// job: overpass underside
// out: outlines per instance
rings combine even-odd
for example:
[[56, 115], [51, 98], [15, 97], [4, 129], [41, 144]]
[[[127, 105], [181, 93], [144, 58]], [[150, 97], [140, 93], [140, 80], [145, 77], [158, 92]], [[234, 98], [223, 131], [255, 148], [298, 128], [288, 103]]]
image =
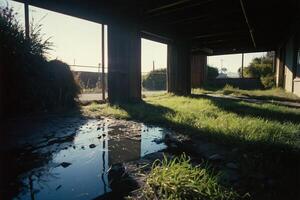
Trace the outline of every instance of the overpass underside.
[[[245, 53], [263, 51], [277, 51], [277, 60], [277, 82], [282, 82], [284, 72], [280, 71], [283, 65], [289, 65], [293, 73], [290, 78], [293, 80], [300, 76], [300, 69], [298, 69], [297, 54], [300, 46], [299, 31], [299, 0], [293, 0], [185, 0], [131, 0], [123, 1], [119, 0], [103, 1], [91, 0], [87, 1], [73, 0], [63, 0], [59, 1], [47, 0], [18, 0], [22, 2], [26, 2], [31, 5], [108, 25], [108, 98], [111, 103], [126, 101], [141, 101], [141, 37], [168, 44], [167, 91], [180, 95], [189, 95], [191, 91], [191, 64], [196, 65], [202, 63], [206, 55], [215, 55], [235, 53]], [[283, 53], [289, 54], [289, 50], [293, 53], [288, 63], [284, 62]], [[294, 37], [292, 47], [287, 47], [290, 37]]]

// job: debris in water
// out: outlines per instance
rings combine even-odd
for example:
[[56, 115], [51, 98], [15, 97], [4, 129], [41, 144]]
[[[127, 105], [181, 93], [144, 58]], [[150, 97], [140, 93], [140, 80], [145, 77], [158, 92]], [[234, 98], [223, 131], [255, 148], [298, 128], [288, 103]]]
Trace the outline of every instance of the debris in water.
[[60, 186], [56, 187], [56, 190], [60, 189], [62, 186], [63, 185], [58, 185]]
[[64, 162], [60, 164], [63, 168], [66, 168], [71, 165], [71, 164], [72, 163]]

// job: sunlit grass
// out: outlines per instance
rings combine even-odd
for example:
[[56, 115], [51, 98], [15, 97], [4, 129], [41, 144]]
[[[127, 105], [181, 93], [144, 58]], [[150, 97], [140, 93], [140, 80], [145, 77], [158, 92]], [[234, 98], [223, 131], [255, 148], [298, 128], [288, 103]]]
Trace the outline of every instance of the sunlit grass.
[[142, 189], [142, 194], [145, 199], [169, 199], [171, 200], [176, 199], [185, 200], [192, 199], [219, 200], [223, 200], [228, 199], [232, 200], [237, 199], [243, 199], [238, 193], [231, 189], [223, 186], [219, 183], [220, 179], [220, 175], [213, 172], [211, 168], [207, 164], [203, 164], [196, 166], [192, 166], [189, 158], [184, 153], [180, 157], [176, 157], [170, 160], [165, 157], [162, 161], [156, 160], [153, 164], [152, 169], [146, 180], [145, 186]]
[[216, 100], [201, 98], [181, 97], [170, 95], [152, 96], [144, 99], [146, 103], [129, 104], [120, 106], [110, 106], [107, 104], [92, 104], [83, 108], [85, 113], [93, 116], [97, 115], [104, 116], [111, 116], [119, 118], [140, 120], [146, 122], [160, 124], [182, 130], [183, 133], [190, 134], [196, 134], [204, 136], [208, 138], [220, 137], [223, 139], [217, 142], [229, 143], [234, 141], [231, 139], [241, 140], [249, 142], [264, 142], [272, 144], [282, 144], [296, 147], [300, 147], [300, 141], [299, 137], [300, 129], [300, 110], [271, 104], [258, 104], [239, 101], [240, 102], [230, 101]]
[[[241, 176], [243, 177], [243, 183], [242, 190], [248, 192], [252, 195], [254, 193], [264, 199], [271, 196], [275, 199], [284, 199], [287, 197], [292, 197], [297, 188], [297, 181], [294, 176], [299, 172], [300, 132], [300, 109], [286, 107], [268, 103], [253, 103], [228, 99], [223, 99], [208, 97], [201, 95], [194, 95], [190, 97], [182, 97], [169, 94], [146, 97], [144, 102], [114, 106], [107, 104], [93, 104], [83, 107], [83, 113], [92, 116], [110, 116], [118, 118], [137, 120], [170, 128], [182, 134], [188, 135], [192, 138], [195, 138], [225, 146], [229, 149], [238, 148], [240, 153], [233, 158], [239, 163]], [[172, 178], [172, 176], [166, 169], [158, 166], [157, 169], [153, 170], [152, 178], [149, 183], [156, 178], [165, 178], [156, 180], [164, 187], [170, 187], [162, 183], [165, 181], [173, 181], [166, 178]], [[188, 167], [184, 161], [171, 167], [182, 173], [199, 173], [203, 168], [192, 170]], [[253, 177], [258, 175], [257, 174], [275, 182], [274, 186], [267, 189], [261, 187]], [[206, 173], [211, 179], [204, 179], [200, 181], [208, 181], [211, 185], [217, 176], [208, 172]], [[169, 189], [164, 188], [165, 192], [170, 192]], [[212, 193], [213, 198], [217, 193]], [[153, 184], [156, 192], [157, 188]], [[163, 165], [167, 166], [167, 162]], [[188, 178], [189, 174], [185, 174]]]

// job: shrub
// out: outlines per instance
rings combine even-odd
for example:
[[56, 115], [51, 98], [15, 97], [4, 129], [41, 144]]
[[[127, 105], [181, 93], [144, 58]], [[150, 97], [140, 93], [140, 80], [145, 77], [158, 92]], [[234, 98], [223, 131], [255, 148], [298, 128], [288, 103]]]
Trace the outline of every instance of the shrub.
[[261, 82], [264, 87], [264, 88], [269, 89], [275, 86], [275, 79], [274, 75], [270, 74], [268, 74], [268, 75], [260, 77]]
[[79, 92], [71, 74], [69, 67], [65, 64], [59, 61], [47, 61], [46, 56], [47, 51], [51, 48], [51, 43], [47, 40], [43, 40], [40, 33], [41, 29], [40, 25], [33, 27], [29, 39], [24, 36], [24, 31], [21, 27], [16, 19], [16, 14], [11, 8], [5, 7], [0, 7], [0, 53], [1, 57], [0, 62], [0, 75], [1, 80], [0, 89], [1, 117], [9, 115], [24, 113], [28, 112], [49, 110], [64, 106], [74, 105], [74, 99]]
[[[254, 58], [250, 64], [249, 65], [249, 66], [244, 68], [244, 72], [243, 73], [244, 77], [249, 78], [260, 78], [261, 82], [266, 89], [267, 89], [271, 88], [275, 86], [275, 75], [274, 75], [272, 63], [273, 63], [272, 56], [271, 58], [270, 54], [267, 54], [267, 56], [264, 56], [260, 58]], [[241, 69], [239, 69], [239, 73], [241, 73]]]
[[148, 90], [166, 90], [166, 69], [157, 69], [159, 70], [154, 70], [150, 72], [145, 76], [143, 77], [142, 84], [143, 88], [147, 89]]
[[210, 79], [215, 79], [219, 74], [218, 69], [214, 67], [212, 67], [208, 65], [207, 66], [207, 78]]

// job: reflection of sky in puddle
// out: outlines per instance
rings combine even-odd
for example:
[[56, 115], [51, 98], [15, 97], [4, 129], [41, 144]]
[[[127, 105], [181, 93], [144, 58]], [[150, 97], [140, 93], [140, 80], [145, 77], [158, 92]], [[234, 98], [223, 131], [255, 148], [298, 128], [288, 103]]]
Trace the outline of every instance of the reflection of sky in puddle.
[[[25, 175], [23, 181], [27, 186], [23, 193], [19, 194], [18, 198], [23, 199], [40, 199], [44, 200], [63, 199], [91, 199], [99, 196], [111, 191], [108, 183], [109, 181], [107, 172], [110, 165], [126, 161], [137, 159], [146, 155], [166, 148], [166, 145], [161, 142], [167, 131], [157, 127], [150, 127], [140, 124], [141, 139], [132, 139], [124, 137], [110, 137], [114, 131], [105, 125], [99, 129], [99, 121], [95, 120], [90, 120], [78, 130], [72, 144], [57, 153], [52, 154], [52, 160], [40, 169], [34, 169]], [[72, 163], [68, 166], [61, 166], [60, 163]], [[89, 147], [92, 143], [96, 146], [93, 148]], [[39, 151], [45, 151], [44, 148]]]

